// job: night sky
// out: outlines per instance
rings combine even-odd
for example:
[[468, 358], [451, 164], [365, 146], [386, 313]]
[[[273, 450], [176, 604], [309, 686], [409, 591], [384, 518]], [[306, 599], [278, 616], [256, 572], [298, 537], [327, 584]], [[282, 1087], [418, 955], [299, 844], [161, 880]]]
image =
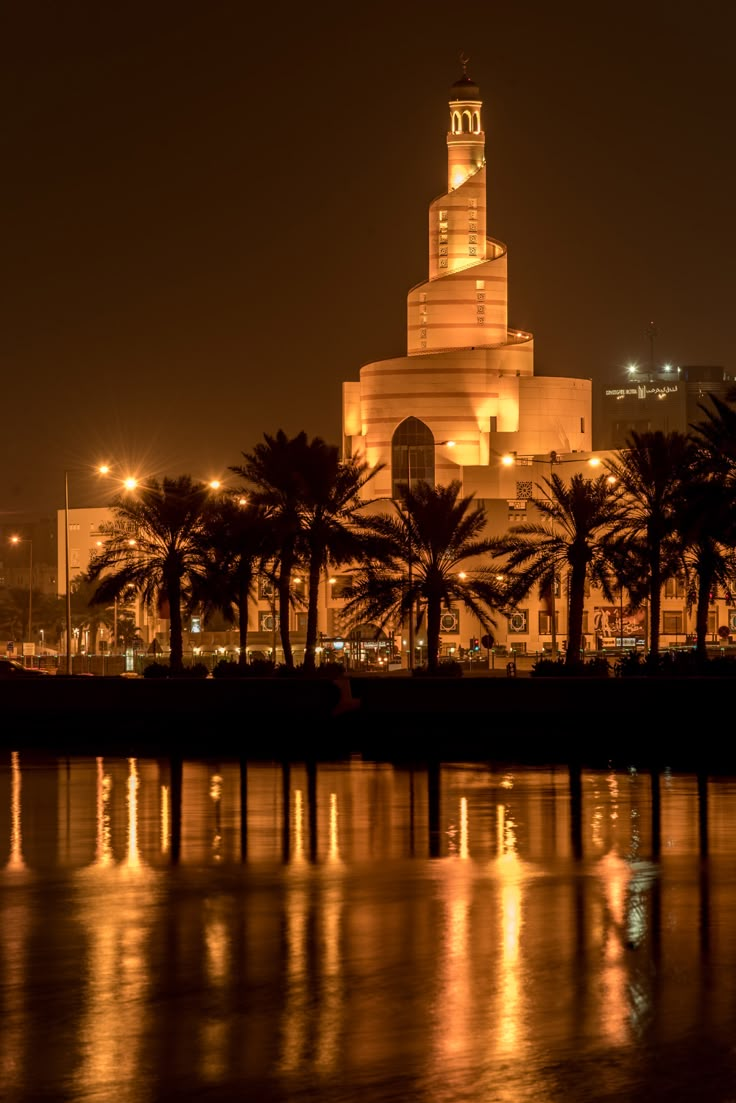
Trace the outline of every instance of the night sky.
[[447, 98], [464, 50], [484, 101], [490, 234], [509, 245], [510, 325], [534, 332], [536, 373], [605, 378], [632, 360], [649, 364], [649, 322], [655, 325], [654, 361], [736, 368], [736, 257], [733, 46], [736, 17], [728, 3], [479, 4], [417, 3], [319, 4], [183, 3], [65, 3], [10, 0], [0, 8], [1, 253], [0, 362], [3, 386], [0, 512], [62, 508], [64, 471], [69, 468], [71, 505], [93, 504], [78, 468], [106, 459], [148, 475], [220, 476], [267, 433], [304, 431], [340, 444], [342, 381], [358, 379], [362, 364], [406, 353], [406, 293], [427, 274], [427, 208], [446, 189]]

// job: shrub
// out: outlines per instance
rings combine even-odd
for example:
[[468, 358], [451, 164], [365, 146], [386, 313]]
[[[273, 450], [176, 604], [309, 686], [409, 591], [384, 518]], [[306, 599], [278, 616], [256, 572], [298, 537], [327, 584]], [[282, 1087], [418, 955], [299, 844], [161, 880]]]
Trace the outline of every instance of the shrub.
[[427, 677], [460, 678], [463, 674], [463, 669], [461, 664], [455, 660], [441, 660], [435, 671], [430, 671], [426, 665], [414, 668], [412, 672], [412, 677]]
[[610, 677], [610, 662], [605, 656], [596, 656], [586, 660], [581, 660], [572, 664], [568, 664], [563, 656], [555, 659], [543, 657], [537, 660], [533, 665], [531, 671], [531, 677]]
[[144, 678], [169, 678], [170, 670], [169, 664], [154, 662], [143, 668], [142, 674]]
[[196, 679], [207, 678], [209, 675], [209, 668], [204, 662], [198, 662], [188, 666], [184, 666], [181, 671], [177, 676], [183, 678]]
[[618, 677], [643, 676], [684, 677], [693, 676], [736, 677], [736, 658], [729, 655], [718, 655], [701, 659], [693, 649], [685, 651], [662, 651], [657, 657], [639, 652], [630, 652], [618, 658], [615, 665], [615, 672]]

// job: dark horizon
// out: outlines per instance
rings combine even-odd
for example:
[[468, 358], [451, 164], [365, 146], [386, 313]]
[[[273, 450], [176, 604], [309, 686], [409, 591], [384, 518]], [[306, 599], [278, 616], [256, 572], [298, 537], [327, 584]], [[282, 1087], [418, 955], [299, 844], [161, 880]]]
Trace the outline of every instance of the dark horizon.
[[[151, 475], [221, 476], [264, 436], [283, 428], [340, 443], [341, 388], [365, 363], [406, 353], [406, 292], [427, 274], [426, 227], [429, 202], [445, 187], [447, 94], [465, 52], [483, 98], [489, 178], [489, 233], [509, 246], [509, 323], [535, 334], [535, 373], [609, 379], [631, 362], [736, 366], [730, 321], [734, 251], [731, 50], [732, 12], [701, 5], [695, 25], [690, 9], [619, 4], [589, 23], [589, 10], [577, 4], [479, 12], [452, 31], [440, 4], [373, 5], [362, 14], [330, 4], [277, 16], [226, 3], [206, 12], [191, 4], [102, 10], [83, 3], [72, 10], [15, 8], [3, 18], [7, 55], [2, 69], [4, 269], [0, 357], [6, 388], [0, 512], [61, 509], [64, 470], [91, 467], [102, 459]], [[82, 505], [84, 479], [73, 477], [70, 505]]]

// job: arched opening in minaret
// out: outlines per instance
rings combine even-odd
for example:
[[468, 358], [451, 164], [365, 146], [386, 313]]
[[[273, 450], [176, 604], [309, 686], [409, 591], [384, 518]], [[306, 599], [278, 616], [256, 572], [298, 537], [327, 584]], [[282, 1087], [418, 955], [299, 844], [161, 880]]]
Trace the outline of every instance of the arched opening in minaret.
[[473, 112], [473, 133], [479, 134], [481, 129], [480, 122], [480, 116], [479, 112]]
[[468, 110], [462, 112], [462, 133], [470, 133], [472, 129], [471, 112]]
[[393, 435], [391, 450], [392, 494], [393, 499], [400, 499], [406, 492], [408, 486], [415, 488], [418, 481], [425, 481], [434, 486], [435, 472], [435, 445], [433, 433], [423, 422], [414, 417], [409, 417], [400, 423]]
[[459, 112], [456, 111], [452, 113], [452, 133], [455, 134], [460, 133], [461, 129], [461, 123], [460, 116]]

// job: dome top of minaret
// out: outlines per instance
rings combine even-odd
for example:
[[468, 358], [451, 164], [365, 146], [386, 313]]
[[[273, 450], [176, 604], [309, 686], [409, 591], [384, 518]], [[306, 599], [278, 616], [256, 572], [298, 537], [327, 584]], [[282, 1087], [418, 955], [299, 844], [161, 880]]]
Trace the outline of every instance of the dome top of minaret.
[[469, 60], [464, 54], [460, 54], [460, 60], [463, 70], [463, 75], [452, 84], [450, 91], [450, 97], [452, 101], [478, 100], [480, 96], [478, 85], [467, 75], [467, 67]]

